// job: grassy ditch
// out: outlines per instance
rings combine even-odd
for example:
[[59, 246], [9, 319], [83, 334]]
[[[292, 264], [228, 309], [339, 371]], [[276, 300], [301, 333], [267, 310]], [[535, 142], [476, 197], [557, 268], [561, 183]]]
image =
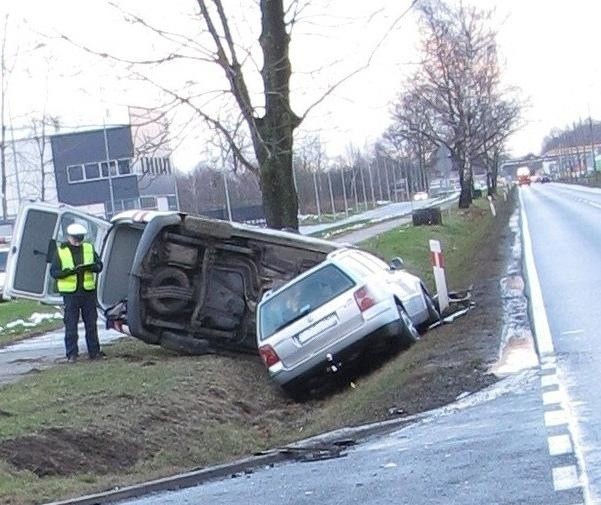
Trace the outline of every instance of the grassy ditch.
[[[300, 404], [290, 401], [270, 381], [261, 362], [253, 356], [222, 356], [184, 357], [129, 339], [107, 347], [108, 360], [57, 366], [0, 389], [0, 503], [11, 505], [33, 504], [112, 488], [226, 461], [269, 447], [279, 446], [329, 429], [389, 418], [391, 408], [395, 415], [411, 414], [447, 403], [464, 391], [475, 391], [495, 380], [486, 373], [486, 366], [498, 347], [498, 336], [494, 328], [500, 318], [491, 293], [483, 288], [480, 296], [482, 311], [431, 332], [409, 350], [376, 366], [371, 362], [361, 374], [350, 378], [342, 376], [332, 394]], [[366, 245], [386, 257], [401, 255], [411, 268], [427, 277], [430, 270], [427, 239], [433, 236], [443, 241], [450, 278], [462, 286], [498, 274], [504, 262], [490, 259], [504, 235], [511, 205], [507, 204], [494, 221], [480, 203], [469, 211], [445, 213], [443, 226], [423, 229], [400, 228], [371, 241]]]
[[[43, 320], [32, 326], [27, 326], [32, 323], [30, 319], [33, 313], [42, 314], [55, 314], [60, 311], [53, 306], [43, 305], [37, 302], [26, 300], [12, 300], [0, 303], [0, 326], [2, 329], [0, 332], [0, 347], [44, 332], [50, 330], [62, 327], [62, 319], [55, 318]], [[18, 324], [20, 319], [25, 324]]]

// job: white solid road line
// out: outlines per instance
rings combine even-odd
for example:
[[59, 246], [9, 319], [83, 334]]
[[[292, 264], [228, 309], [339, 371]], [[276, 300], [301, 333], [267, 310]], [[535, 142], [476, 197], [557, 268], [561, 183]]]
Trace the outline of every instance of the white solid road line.
[[[554, 353], [554, 349], [547, 317], [536, 267], [534, 261], [531, 238], [529, 232], [528, 223], [523, 203], [521, 201], [522, 236], [523, 234], [525, 263], [527, 274], [527, 278], [529, 286], [530, 302], [533, 318], [536, 339], [540, 356], [551, 355]], [[520, 192], [520, 202], [522, 198]]]

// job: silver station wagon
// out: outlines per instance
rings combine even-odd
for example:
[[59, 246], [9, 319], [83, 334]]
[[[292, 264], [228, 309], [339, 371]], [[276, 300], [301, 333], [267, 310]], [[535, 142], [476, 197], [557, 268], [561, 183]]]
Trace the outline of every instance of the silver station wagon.
[[296, 397], [304, 395], [314, 382], [328, 372], [337, 371], [344, 363], [357, 357], [364, 351], [376, 347], [407, 348], [418, 339], [418, 329], [423, 330], [440, 318], [435, 304], [420, 279], [404, 270], [399, 259], [394, 259], [390, 266], [375, 256], [357, 249], [343, 248], [330, 253], [324, 261], [277, 289], [266, 293], [259, 304], [257, 312], [257, 339], [259, 352], [273, 379], [291, 395]]

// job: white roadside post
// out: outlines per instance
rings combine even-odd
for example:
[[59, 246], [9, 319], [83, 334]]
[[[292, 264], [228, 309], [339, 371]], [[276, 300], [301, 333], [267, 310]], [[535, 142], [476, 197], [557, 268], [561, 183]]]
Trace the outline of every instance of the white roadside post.
[[449, 307], [449, 300], [444, 265], [444, 258], [441, 246], [440, 241], [436, 240], [430, 240], [429, 242], [431, 254], [431, 263], [432, 263], [436, 289], [438, 295], [439, 309], [441, 314]]
[[494, 217], [496, 217], [496, 209], [494, 203], [493, 198], [490, 194], [488, 197], [488, 198], [490, 209], [493, 216]]

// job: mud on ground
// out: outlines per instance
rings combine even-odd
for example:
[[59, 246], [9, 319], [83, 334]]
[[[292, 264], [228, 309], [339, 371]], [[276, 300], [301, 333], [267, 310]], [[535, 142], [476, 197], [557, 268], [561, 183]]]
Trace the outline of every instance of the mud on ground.
[[[470, 278], [450, 279], [451, 289], [461, 289], [473, 284], [474, 309], [454, 322], [431, 331], [409, 350], [370, 374], [357, 379], [358, 390], [374, 389], [357, 408], [344, 407], [358, 395], [348, 383], [330, 397], [294, 403], [269, 381], [262, 363], [255, 357], [182, 357], [137, 342], [118, 344], [108, 349], [109, 363], [121, 360], [131, 367], [163, 367], [165, 376], [172, 383], [167, 390], [141, 395], [99, 393], [80, 400], [80, 407], [93, 407], [96, 415], [85, 427], [51, 426], [41, 432], [0, 442], [0, 456], [15, 472], [26, 470], [42, 478], [90, 474], [98, 476], [112, 473], [111, 486], [234, 459], [239, 456], [292, 441], [317, 431], [390, 418], [424, 411], [450, 403], [463, 393], [477, 391], [497, 380], [487, 369], [498, 357], [502, 331], [502, 306], [499, 281], [504, 276], [513, 235], [507, 224], [514, 205], [499, 203], [499, 214], [492, 227], [489, 240], [480, 244], [467, 269]], [[483, 217], [481, 209], [466, 210], [474, 221]], [[109, 482], [100, 479], [86, 490], [101, 489]]]

